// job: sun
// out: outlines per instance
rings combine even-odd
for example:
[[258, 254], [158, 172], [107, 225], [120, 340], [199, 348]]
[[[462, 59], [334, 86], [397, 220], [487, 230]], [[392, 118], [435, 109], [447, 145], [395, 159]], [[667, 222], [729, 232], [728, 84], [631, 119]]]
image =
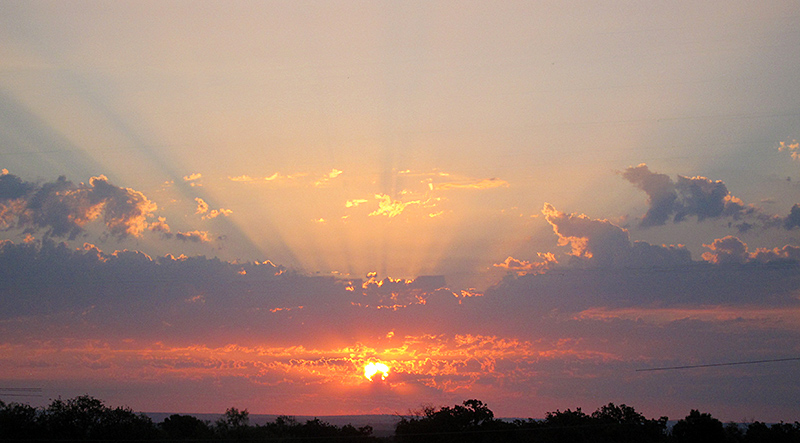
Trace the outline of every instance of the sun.
[[380, 380], [385, 380], [388, 375], [389, 371], [389, 367], [385, 364], [378, 362], [370, 362], [364, 366], [364, 375], [368, 380], [373, 381], [374, 377], [380, 372]]

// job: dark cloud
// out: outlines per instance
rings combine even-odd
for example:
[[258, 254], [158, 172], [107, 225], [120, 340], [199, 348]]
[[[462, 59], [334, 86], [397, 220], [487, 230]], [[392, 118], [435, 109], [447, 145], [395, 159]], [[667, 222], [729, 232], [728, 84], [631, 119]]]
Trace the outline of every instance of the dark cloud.
[[[84, 227], [89, 223], [101, 217], [109, 235], [121, 239], [129, 236], [138, 237], [148, 228], [148, 220], [156, 209], [156, 205], [140, 192], [127, 188], [118, 187], [110, 183], [105, 176], [92, 177], [88, 184], [76, 184], [61, 176], [56, 181], [39, 184], [26, 182], [11, 174], [3, 174], [0, 178], [0, 221], [5, 229], [18, 228], [30, 233], [44, 230], [46, 239], [51, 237], [75, 239], [84, 232]], [[163, 230], [165, 226], [162, 219], [159, 229]]]
[[758, 248], [754, 251], [750, 252], [747, 244], [735, 236], [727, 236], [719, 239], [715, 239], [711, 244], [705, 244], [703, 246], [711, 250], [702, 254], [702, 258], [708, 262], [717, 264], [734, 263], [742, 264], [752, 262], [769, 263], [774, 262], [792, 264], [800, 261], [800, 247], [788, 245], [778, 248], [771, 249], [765, 248]]
[[[38, 316], [52, 325], [60, 322], [56, 317], [87, 326], [88, 331], [103, 330], [111, 334], [162, 334], [166, 337], [223, 340], [246, 329], [272, 335], [278, 340], [298, 340], [323, 330], [332, 331], [347, 323], [352, 335], [361, 331], [386, 328], [387, 316], [403, 317], [401, 323], [422, 329], [432, 324], [449, 324], [458, 319], [442, 318], [440, 314], [450, 311], [466, 298], [447, 290], [443, 276], [422, 276], [412, 280], [370, 277], [366, 280], [300, 275], [268, 262], [238, 263], [203, 257], [170, 256], [152, 257], [138, 251], [125, 250], [107, 253], [88, 243], [78, 249], [48, 239], [29, 243], [0, 242], [0, 320]], [[0, 335], [11, 331], [12, 324], [0, 322]], [[428, 314], [420, 314], [423, 307]]]
[[35, 188], [35, 184], [24, 182], [18, 177], [12, 174], [5, 173], [5, 174], [0, 175], [0, 201], [7, 201], [21, 198], [30, 192]]
[[676, 187], [679, 198], [675, 213], [674, 221], [679, 222], [690, 216], [696, 216], [699, 222], [707, 218], [716, 218], [722, 216], [729, 216], [737, 219], [747, 212], [748, 208], [738, 199], [732, 196], [722, 181], [716, 181], [703, 177], [692, 177], [678, 176]]
[[[570, 259], [542, 272], [533, 272], [526, 275], [510, 275], [495, 287], [488, 289], [481, 304], [493, 299], [502, 303], [496, 309], [529, 309], [535, 305], [540, 312], [555, 308], [572, 312], [599, 306], [631, 307], [657, 304], [662, 306], [725, 303], [768, 303], [790, 304], [796, 302], [793, 293], [800, 288], [800, 247], [787, 246], [771, 250], [761, 249], [751, 252], [740, 239], [730, 236], [716, 240], [706, 247], [711, 250], [703, 254], [704, 261], [693, 262], [690, 252], [682, 245], [654, 245], [644, 242], [631, 242], [627, 231], [606, 220], [597, 220], [582, 214], [565, 214], [548, 203], [543, 210], [546, 220], [551, 224], [561, 246], [568, 246]], [[507, 263], [516, 265], [518, 261], [511, 259]]]
[[676, 190], [675, 185], [667, 175], [651, 172], [645, 164], [641, 164], [635, 167], [630, 167], [621, 173], [624, 178], [645, 192], [648, 196], [649, 209], [642, 219], [641, 224], [644, 227], [660, 225], [665, 224], [668, 219], [675, 211], [674, 207], [678, 196]]
[[592, 219], [584, 214], [566, 214], [555, 209], [552, 205], [545, 203], [543, 213], [559, 238], [558, 244], [571, 246], [570, 255], [579, 263], [600, 267], [653, 266], [673, 266], [689, 263], [691, 259], [689, 251], [682, 246], [659, 246], [639, 241], [631, 243], [627, 230], [619, 227], [607, 220]]
[[195, 231], [179, 232], [175, 234], [175, 235], [178, 240], [191, 242], [196, 243], [206, 243], [211, 241], [211, 237], [207, 231], [193, 230]]
[[716, 239], [710, 244], [703, 245], [711, 250], [702, 254], [703, 259], [712, 263], [720, 264], [723, 263], [746, 263], [749, 259], [748, 248], [746, 244], [736, 237], [732, 236], [727, 236], [720, 239]]
[[750, 259], [754, 261], [763, 262], [770, 262], [788, 260], [800, 262], [800, 247], [790, 245], [786, 245], [780, 248], [777, 247], [773, 249], [762, 248], [758, 248], [755, 252], [751, 253]]
[[784, 220], [783, 225], [785, 229], [790, 230], [796, 227], [800, 227], [800, 205], [795, 203], [792, 207], [789, 213]]
[[148, 227], [148, 219], [157, 208], [156, 204], [147, 199], [142, 193], [129, 188], [123, 188], [112, 185], [105, 176], [91, 177], [89, 184], [90, 188], [87, 192], [91, 203], [102, 206], [104, 221], [111, 235], [120, 238], [130, 236], [138, 237]]
[[694, 177], [678, 176], [676, 181], [671, 180], [667, 175], [653, 172], [644, 163], [634, 167], [630, 167], [620, 173], [623, 177], [647, 194], [649, 207], [641, 222], [642, 227], [664, 225], [671, 216], [675, 223], [683, 221], [692, 216], [696, 217], [699, 222], [709, 218], [730, 217], [735, 220], [759, 212], [756, 208], [745, 204], [739, 199], [730, 194], [725, 184], [721, 181], [716, 181], [703, 177]]
[[485, 296], [475, 302], [493, 304], [485, 306], [486, 312], [497, 312], [498, 317], [503, 312], [525, 313], [529, 316], [542, 315], [547, 312], [578, 312], [595, 307], [618, 308], [668, 307], [714, 305], [785, 306], [798, 304], [795, 295], [800, 288], [800, 268], [795, 261], [743, 262], [730, 261], [717, 263], [693, 262], [680, 266], [664, 267], [563, 269], [542, 274], [506, 277], [503, 282], [485, 291]]

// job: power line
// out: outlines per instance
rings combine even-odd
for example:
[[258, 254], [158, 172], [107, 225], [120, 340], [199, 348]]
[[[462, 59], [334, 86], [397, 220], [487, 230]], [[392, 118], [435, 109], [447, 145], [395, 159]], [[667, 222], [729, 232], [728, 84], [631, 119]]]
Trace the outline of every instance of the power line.
[[636, 372], [646, 372], [670, 370], [687, 369], [710, 367], [730, 366], [739, 365], [755, 364], [790, 361], [800, 361], [800, 357], [795, 357], [793, 358], [770, 359], [766, 360], [744, 361], [735, 362], [692, 365], [679, 366], [665, 367], [653, 368], [637, 369]]
[[0, 387], [0, 396], [5, 397], [42, 397], [42, 388], [38, 387]]

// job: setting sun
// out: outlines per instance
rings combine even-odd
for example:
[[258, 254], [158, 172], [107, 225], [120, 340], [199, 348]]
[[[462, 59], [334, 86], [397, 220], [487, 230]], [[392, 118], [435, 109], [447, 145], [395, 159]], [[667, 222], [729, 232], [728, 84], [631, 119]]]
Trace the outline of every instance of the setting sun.
[[376, 374], [381, 373], [381, 380], [385, 380], [388, 375], [389, 371], [389, 367], [385, 364], [381, 363], [371, 362], [364, 366], [364, 375], [368, 380], [372, 381]]

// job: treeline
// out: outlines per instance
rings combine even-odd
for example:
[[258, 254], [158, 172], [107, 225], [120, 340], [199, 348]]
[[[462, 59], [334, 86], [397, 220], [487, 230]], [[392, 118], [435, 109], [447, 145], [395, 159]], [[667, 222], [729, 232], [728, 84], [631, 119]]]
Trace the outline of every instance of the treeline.
[[428, 407], [404, 417], [399, 417], [393, 437], [377, 438], [370, 426], [356, 428], [350, 424], [340, 427], [315, 419], [301, 423], [291, 417], [283, 416], [263, 425], [250, 425], [248, 411], [230, 408], [216, 422], [204, 421], [192, 416], [175, 414], [156, 424], [147, 416], [125, 407], [109, 408], [101, 401], [87, 395], [65, 400], [57, 399], [45, 408], [36, 408], [25, 404], [0, 402], [0, 441], [218, 441], [285, 442], [307, 441], [322, 442], [472, 443], [495, 442], [570, 443], [763, 443], [800, 442], [800, 422], [768, 425], [757, 421], [744, 426], [733, 423], [724, 424], [709, 414], [693, 410], [669, 429], [667, 425], [668, 418], [648, 419], [631, 407], [610, 403], [587, 415], [581, 409], [550, 412], [541, 420], [532, 419], [509, 421], [497, 419], [487, 405], [478, 400], [467, 400], [461, 405], [440, 408]]
[[356, 428], [350, 424], [340, 427], [315, 419], [301, 423], [289, 416], [280, 416], [275, 421], [262, 425], [250, 425], [248, 411], [229, 408], [221, 418], [214, 422], [204, 421], [190, 415], [174, 414], [155, 424], [150, 417], [125, 407], [110, 408], [101, 401], [89, 395], [66, 400], [57, 399], [45, 408], [36, 408], [25, 404], [0, 402], [0, 441], [163, 441], [226, 441], [273, 442], [313, 440], [319, 442], [379, 442], [370, 426]]
[[492, 411], [479, 400], [468, 400], [454, 407], [426, 408], [413, 416], [401, 418], [396, 427], [395, 440], [404, 443], [443, 443], [524, 442], [547, 443], [766, 443], [800, 442], [800, 423], [788, 424], [782, 423], [769, 426], [760, 422], [751, 423], [743, 429], [736, 423], [725, 424], [708, 414], [693, 410], [670, 429], [666, 426], [669, 418], [648, 419], [631, 407], [610, 403], [589, 414], [584, 413], [581, 409], [549, 412], [543, 420], [528, 419], [511, 422], [495, 419]]

